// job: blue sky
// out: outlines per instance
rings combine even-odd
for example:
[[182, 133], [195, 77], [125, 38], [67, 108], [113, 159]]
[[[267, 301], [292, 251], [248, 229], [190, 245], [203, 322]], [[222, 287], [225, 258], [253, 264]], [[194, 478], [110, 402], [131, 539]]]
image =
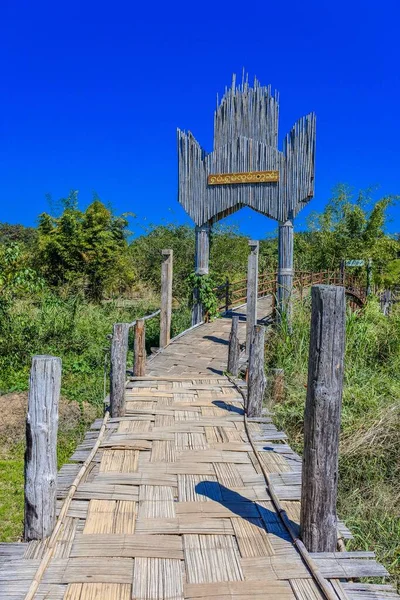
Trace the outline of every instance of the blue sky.
[[[90, 202], [94, 190], [118, 212], [131, 211], [137, 214], [130, 227], [138, 233], [142, 223], [191, 222], [177, 202], [176, 126], [191, 130], [206, 150], [211, 150], [215, 97], [230, 83], [233, 71], [240, 74], [243, 67], [264, 84], [270, 84], [280, 92], [280, 139], [300, 116], [314, 110], [317, 115], [316, 197], [297, 219], [300, 228], [311, 209], [320, 210], [326, 202], [334, 185], [344, 181], [356, 189], [379, 185], [376, 195], [400, 194], [400, 117], [400, 56], [398, 36], [400, 9], [396, 0], [377, 3], [370, 0], [328, 3], [289, 0], [281, 3], [195, 2], [70, 1], [66, 2], [3, 0], [1, 7], [0, 40], [0, 221], [34, 225], [38, 214], [49, 209], [45, 196], [48, 192], [56, 199], [77, 188], [83, 208]], [[237, 223], [245, 233], [259, 238], [275, 228], [274, 222], [245, 209], [227, 221]], [[390, 231], [400, 231], [400, 206], [391, 209]]]

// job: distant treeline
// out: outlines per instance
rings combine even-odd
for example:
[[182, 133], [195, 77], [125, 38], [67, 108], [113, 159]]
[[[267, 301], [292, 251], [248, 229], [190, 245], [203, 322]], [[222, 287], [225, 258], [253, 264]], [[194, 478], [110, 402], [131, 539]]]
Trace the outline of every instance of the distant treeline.
[[[135, 295], [145, 287], [157, 293], [160, 283], [160, 249], [169, 247], [174, 249], [174, 297], [181, 298], [187, 294], [187, 277], [193, 271], [194, 253], [194, 228], [177, 224], [151, 226], [141, 235], [131, 238], [126, 214], [119, 216], [97, 198], [84, 210], [78, 209], [78, 192], [71, 192], [68, 197], [59, 201], [60, 210], [57, 216], [46, 213], [39, 215], [37, 228], [0, 223], [0, 291], [3, 298], [9, 296], [18, 297], [38, 293], [46, 287], [64, 296], [79, 292], [88, 300], [98, 302], [106, 298]], [[340, 185], [321, 213], [312, 213], [308, 220], [307, 231], [295, 232], [295, 268], [305, 270], [333, 270], [339, 268], [341, 259], [365, 259], [372, 258], [375, 282], [382, 285], [391, 285], [400, 282], [400, 237], [386, 234], [387, 208], [397, 200], [392, 196], [373, 202], [367, 192], [352, 196], [346, 186]], [[235, 227], [220, 226], [214, 226], [211, 241], [211, 274], [217, 284], [228, 278], [234, 280], [244, 276], [246, 269], [248, 250], [247, 238]], [[273, 271], [277, 264], [277, 240], [276, 235], [260, 240], [260, 269]]]

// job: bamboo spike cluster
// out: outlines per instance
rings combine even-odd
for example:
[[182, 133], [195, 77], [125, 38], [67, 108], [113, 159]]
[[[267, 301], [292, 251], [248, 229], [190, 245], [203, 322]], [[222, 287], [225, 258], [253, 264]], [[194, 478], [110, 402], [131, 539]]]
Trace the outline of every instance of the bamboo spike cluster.
[[[297, 121], [284, 140], [283, 151], [278, 150], [278, 131], [279, 97], [277, 92], [272, 93], [270, 86], [262, 86], [256, 78], [251, 88], [246, 77], [238, 87], [234, 76], [231, 88], [226, 89], [222, 101], [218, 102], [214, 117], [214, 150], [207, 154], [190, 132], [178, 131], [179, 185], [179, 201], [197, 225], [213, 223], [246, 205], [275, 220], [282, 221], [295, 216], [314, 195], [314, 177], [316, 120], [315, 115], [311, 113]], [[209, 174], [236, 172], [279, 170], [279, 182], [247, 183], [211, 186], [206, 183]]]

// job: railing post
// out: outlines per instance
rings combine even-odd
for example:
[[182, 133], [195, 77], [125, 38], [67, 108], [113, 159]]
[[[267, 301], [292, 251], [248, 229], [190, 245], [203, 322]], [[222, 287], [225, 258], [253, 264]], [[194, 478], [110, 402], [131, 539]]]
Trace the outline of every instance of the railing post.
[[162, 252], [163, 259], [161, 273], [161, 304], [160, 327], [160, 339], [159, 343], [161, 349], [169, 344], [170, 340], [172, 305], [172, 293], [173, 271], [173, 249], [164, 249]]
[[110, 411], [112, 417], [123, 417], [125, 414], [125, 397], [126, 365], [128, 345], [129, 323], [115, 323], [113, 329], [113, 333], [111, 345], [110, 389]]
[[134, 365], [133, 370], [134, 376], [140, 377], [145, 375], [146, 358], [145, 337], [145, 319], [138, 319], [135, 324], [134, 337]]
[[240, 346], [238, 334], [239, 315], [232, 315], [232, 321], [231, 330], [229, 340], [228, 357], [227, 368], [228, 372], [236, 377], [238, 375], [239, 369]]
[[266, 381], [264, 369], [264, 354], [265, 332], [265, 327], [258, 325], [253, 326], [249, 355], [248, 374], [248, 389], [247, 406], [246, 408], [248, 417], [259, 417], [262, 413], [262, 407], [265, 391]]
[[277, 274], [275, 274], [275, 279], [273, 285], [272, 293], [271, 308], [271, 317], [273, 322], [276, 322], [276, 312], [277, 292]]
[[259, 241], [249, 240], [250, 252], [248, 259], [247, 290], [246, 326], [246, 351], [248, 355], [250, 346], [252, 333], [254, 325], [257, 323], [257, 306], [258, 284], [258, 268], [259, 246]]
[[225, 311], [227, 312], [229, 311], [229, 307], [230, 301], [229, 303], [230, 297], [229, 299], [230, 293], [230, 287], [229, 278], [226, 278], [225, 291]]
[[312, 300], [311, 331], [308, 370], [308, 384], [304, 420], [304, 441], [300, 527], [301, 537], [307, 549], [311, 552], [335, 552], [337, 543], [337, 518], [336, 509], [338, 474], [338, 459], [343, 380], [345, 336], [345, 291], [343, 287], [335, 286], [317, 285], [312, 288]]
[[367, 297], [371, 295], [372, 291], [372, 258], [368, 259], [366, 270], [367, 272], [367, 278], [366, 295]]
[[340, 263], [340, 285], [344, 286], [345, 284], [345, 261], [343, 258]]
[[24, 541], [40, 540], [50, 536], [55, 525], [56, 519], [57, 469], [57, 448], [58, 408], [61, 384], [61, 359], [53, 356], [39, 355], [33, 357], [30, 376], [28, 399], [28, 411], [26, 421], [25, 480], [24, 493], [25, 503], [24, 526]]

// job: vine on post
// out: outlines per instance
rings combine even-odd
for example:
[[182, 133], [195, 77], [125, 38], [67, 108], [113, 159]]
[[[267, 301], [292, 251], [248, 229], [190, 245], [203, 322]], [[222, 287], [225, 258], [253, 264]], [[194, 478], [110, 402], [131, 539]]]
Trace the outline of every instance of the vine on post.
[[191, 290], [197, 290], [197, 301], [202, 304], [204, 312], [208, 320], [217, 317], [219, 314], [218, 303], [218, 299], [214, 291], [215, 283], [211, 275], [202, 275], [195, 273], [191, 273], [188, 278], [188, 283]]

